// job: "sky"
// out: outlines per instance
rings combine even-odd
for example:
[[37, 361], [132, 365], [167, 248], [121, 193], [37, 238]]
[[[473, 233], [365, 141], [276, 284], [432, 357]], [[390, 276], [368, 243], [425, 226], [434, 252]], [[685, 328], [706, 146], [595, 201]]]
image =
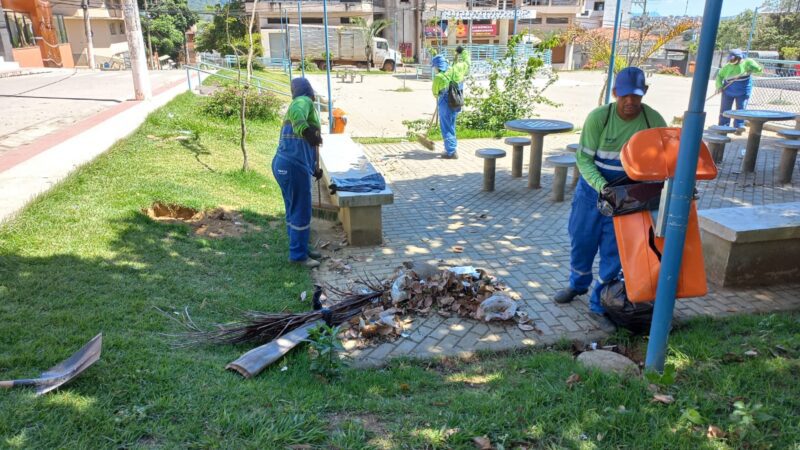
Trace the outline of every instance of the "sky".
[[[698, 16], [702, 15], [705, 3], [703, 0], [648, 0], [647, 5], [648, 12], [658, 12], [661, 16], [678, 15], [683, 15], [686, 10], [688, 2], [688, 16]], [[721, 17], [734, 16], [745, 10], [761, 6], [764, 0], [723, 0]]]

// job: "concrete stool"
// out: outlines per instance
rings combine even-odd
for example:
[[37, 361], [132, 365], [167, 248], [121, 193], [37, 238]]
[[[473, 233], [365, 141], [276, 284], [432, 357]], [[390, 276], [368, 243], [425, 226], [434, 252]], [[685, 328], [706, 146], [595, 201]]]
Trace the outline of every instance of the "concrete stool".
[[[578, 169], [577, 164], [573, 170], [573, 175], [571, 184], [573, 188], [576, 187], [578, 182], [580, 178], [580, 173]], [[579, 143], [573, 143], [566, 146], [567, 151], [573, 153], [577, 153], [578, 149], [579, 149], [580, 145]]]
[[717, 164], [721, 164], [724, 156], [725, 146], [727, 143], [732, 142], [730, 138], [724, 135], [716, 134], [705, 134], [702, 139], [706, 141], [714, 161]]
[[791, 183], [793, 169], [794, 169], [797, 153], [800, 148], [800, 140], [781, 140], [776, 143], [777, 145], [783, 148], [778, 172], [779, 174], [779, 182], [785, 184]]
[[729, 126], [713, 125], [706, 130], [713, 134], [721, 135], [726, 136], [730, 133], [735, 133], [737, 130], [737, 128]]
[[503, 149], [485, 148], [476, 151], [476, 156], [480, 158], [484, 159], [483, 191], [492, 192], [495, 188], [495, 181], [496, 159], [505, 157], [506, 153]]
[[513, 146], [512, 161], [512, 178], [518, 178], [522, 176], [523, 153], [524, 147], [531, 144], [530, 138], [522, 137], [509, 137], [504, 140], [505, 144]]
[[777, 131], [777, 134], [789, 140], [796, 140], [800, 139], [800, 130], [786, 129], [788, 130], [783, 130]]
[[565, 192], [567, 174], [569, 167], [576, 167], [576, 160], [574, 156], [569, 154], [565, 154], [563, 155], [559, 155], [547, 157], [546, 160], [549, 164], [555, 167], [555, 174], [552, 187], [553, 199], [555, 202], [559, 202], [563, 201]]

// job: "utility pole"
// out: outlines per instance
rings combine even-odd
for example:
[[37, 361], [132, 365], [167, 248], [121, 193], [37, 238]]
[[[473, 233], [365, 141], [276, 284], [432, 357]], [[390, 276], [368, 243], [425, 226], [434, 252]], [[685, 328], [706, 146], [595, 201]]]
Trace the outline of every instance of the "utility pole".
[[130, 55], [135, 95], [135, 100], [144, 100], [152, 98], [151, 86], [147, 66], [138, 7], [136, 0], [123, 0], [123, 12], [126, 25], [126, 34]]
[[148, 20], [147, 36], [149, 52], [149, 56], [147, 65], [149, 69], [154, 69], [155, 67], [153, 60], [154, 55], [153, 50], [150, 29], [151, 18], [149, 12], [149, 8], [147, 0], [144, 0], [144, 4], [145, 14]]
[[82, 6], [84, 18], [84, 22], [85, 32], [87, 40], [87, 55], [89, 68], [92, 70], [96, 69], [95, 63], [95, 59], [94, 54], [92, 33], [89, 14], [88, 7], [89, 9], [89, 0], [82, 0]]
[[468, 8], [470, 12], [469, 16], [468, 35], [468, 43], [471, 49], [472, 41], [472, 32], [473, 20], [472, 15], [474, 0], [469, 0], [469, 8]]

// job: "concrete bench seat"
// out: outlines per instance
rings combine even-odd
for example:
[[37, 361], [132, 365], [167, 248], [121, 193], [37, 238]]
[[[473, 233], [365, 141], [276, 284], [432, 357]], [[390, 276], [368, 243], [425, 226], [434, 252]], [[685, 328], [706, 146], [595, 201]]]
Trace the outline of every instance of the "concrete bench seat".
[[800, 130], [796, 130], [789, 129], [785, 130], [779, 130], [776, 132], [778, 135], [790, 140], [800, 140]]
[[554, 166], [554, 178], [552, 188], [553, 200], [556, 202], [560, 202], [564, 200], [567, 175], [567, 172], [570, 167], [576, 167], [576, 157], [572, 154], [565, 154], [563, 155], [556, 155], [545, 158], [548, 164]]
[[509, 137], [504, 140], [505, 144], [512, 146], [512, 178], [518, 178], [522, 176], [523, 155], [524, 147], [531, 144], [530, 138], [524, 137]]
[[782, 148], [782, 153], [779, 168], [779, 183], [786, 184], [790, 184], [796, 160], [798, 150], [800, 150], [800, 140], [789, 140], [787, 139], [778, 141], [777, 145]]
[[800, 202], [794, 202], [752, 207], [742, 207], [702, 210], [698, 212], [706, 270], [709, 281], [724, 287], [734, 286], [739, 287], [789, 282], [796, 282], [800, 277]]
[[730, 133], [735, 133], [737, 130], [737, 128], [729, 126], [717, 125], [709, 126], [707, 130], [709, 133], [721, 135], [725, 136]]
[[[339, 218], [347, 235], [350, 244], [355, 246], [378, 245], [382, 244], [382, 205], [393, 204], [394, 194], [388, 186], [384, 190], [363, 193], [359, 192], [337, 191], [330, 196], [334, 204], [339, 207]], [[320, 149], [320, 165], [323, 170], [323, 180], [326, 186], [331, 185], [331, 177], [348, 178], [358, 178], [377, 173], [375, 168], [368, 159], [360, 145], [356, 143], [347, 134], [331, 134], [323, 136], [323, 145]]]
[[713, 159], [716, 164], [720, 164], [723, 162], [725, 147], [727, 143], [731, 142], [732, 139], [722, 134], [704, 134], [703, 139], [708, 146]]
[[496, 164], [496, 160], [506, 156], [506, 152], [502, 149], [488, 148], [484, 148], [476, 151], [475, 153], [477, 157], [484, 159], [483, 190], [489, 192], [494, 191], [495, 187]]

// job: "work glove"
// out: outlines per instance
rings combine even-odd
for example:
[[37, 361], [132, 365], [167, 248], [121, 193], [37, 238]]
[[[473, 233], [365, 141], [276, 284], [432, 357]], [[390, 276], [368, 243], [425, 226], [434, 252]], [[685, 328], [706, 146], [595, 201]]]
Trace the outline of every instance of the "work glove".
[[617, 200], [615, 191], [610, 187], [606, 185], [602, 188], [601, 193], [601, 197], [605, 200], [612, 205], [617, 205]]
[[312, 147], [316, 147], [321, 146], [323, 142], [321, 136], [320, 129], [316, 127], [309, 126], [304, 130], [302, 134], [307, 143]]
[[323, 172], [321, 168], [317, 168], [313, 174], [314, 179], [318, 181], [319, 180], [322, 178], [323, 174]]

